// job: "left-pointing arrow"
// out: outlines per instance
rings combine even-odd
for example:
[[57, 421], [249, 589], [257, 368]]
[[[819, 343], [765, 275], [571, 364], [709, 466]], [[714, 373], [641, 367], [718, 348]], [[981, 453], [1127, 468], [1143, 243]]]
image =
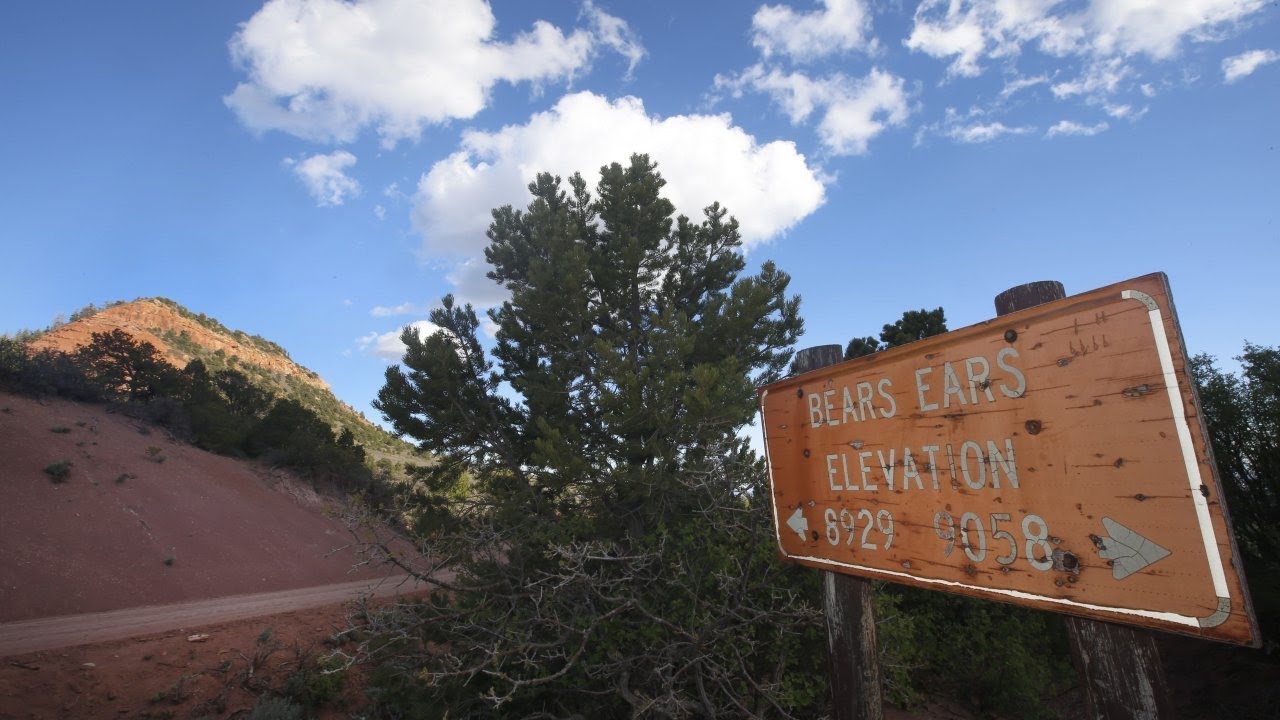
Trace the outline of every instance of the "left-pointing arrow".
[[807, 534], [809, 527], [802, 508], [797, 508], [791, 517], [787, 520], [787, 525], [797, 533], [802, 540], [806, 539]]

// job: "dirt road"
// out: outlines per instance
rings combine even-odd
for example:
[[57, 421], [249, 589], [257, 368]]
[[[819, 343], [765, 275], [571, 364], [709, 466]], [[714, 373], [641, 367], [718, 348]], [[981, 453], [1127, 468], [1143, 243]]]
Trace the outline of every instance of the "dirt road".
[[0, 623], [0, 656], [16, 655], [70, 646], [104, 642], [177, 629], [192, 629], [211, 624], [343, 603], [360, 595], [385, 597], [422, 589], [405, 574], [377, 581], [363, 580], [345, 583], [264, 593], [231, 596], [183, 603], [142, 607], [106, 612], [44, 618], [26, 621]]

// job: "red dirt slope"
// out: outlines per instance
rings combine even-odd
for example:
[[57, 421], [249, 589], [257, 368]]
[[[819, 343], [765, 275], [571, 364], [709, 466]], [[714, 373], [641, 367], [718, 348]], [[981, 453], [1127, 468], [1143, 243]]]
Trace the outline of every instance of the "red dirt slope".
[[[260, 465], [214, 455], [169, 439], [163, 432], [97, 406], [0, 394], [0, 622], [328, 584], [387, 574], [386, 569], [350, 571], [358, 559], [352, 549], [340, 550], [352, 540], [334, 513], [337, 507], [291, 475]], [[69, 479], [55, 484], [43, 468], [64, 459], [72, 462]]]

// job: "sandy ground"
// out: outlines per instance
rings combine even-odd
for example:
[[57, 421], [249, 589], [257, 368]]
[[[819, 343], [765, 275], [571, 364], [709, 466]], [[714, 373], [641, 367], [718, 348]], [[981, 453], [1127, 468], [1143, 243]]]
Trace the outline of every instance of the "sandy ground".
[[377, 581], [363, 580], [339, 584], [236, 596], [228, 596], [198, 601], [12, 622], [0, 623], [0, 657], [56, 649], [71, 646], [108, 642], [189, 627], [241, 620], [344, 603], [356, 597], [383, 598], [417, 591], [420, 587], [408, 576], [399, 576]]
[[[163, 431], [99, 406], [0, 394], [0, 718], [149, 718], [232, 717], [251, 707], [258, 693], [279, 688], [300, 662], [330, 649], [324, 643], [334, 632], [347, 627], [345, 603], [392, 571], [365, 565], [341, 516], [344, 507], [284, 471], [208, 453], [174, 440]], [[68, 460], [71, 474], [62, 482], [54, 482], [45, 467]], [[358, 681], [349, 682], [347, 708], [359, 705]], [[382, 585], [383, 594], [411, 589], [392, 583]], [[346, 717], [340, 706], [330, 717]], [[209, 636], [189, 643], [192, 634]]]
[[[215, 455], [170, 439], [164, 432], [98, 406], [0, 394], [0, 622], [75, 614], [337, 583], [389, 574], [384, 568], [355, 567], [360, 560], [353, 547], [353, 537], [339, 518], [341, 508], [289, 474], [261, 465]], [[64, 461], [70, 462], [70, 476], [56, 484], [43, 468]]]
[[[198, 625], [114, 641], [6, 657], [0, 660], [0, 720], [63, 718], [220, 718], [245, 716], [261, 693], [281, 688], [287, 677], [309, 658], [313, 659], [332, 649], [325, 641], [347, 626], [346, 609], [342, 604], [222, 623]], [[363, 703], [358, 675], [347, 677], [340, 701], [319, 717], [341, 719]], [[208, 635], [203, 641], [190, 642], [191, 635]]]

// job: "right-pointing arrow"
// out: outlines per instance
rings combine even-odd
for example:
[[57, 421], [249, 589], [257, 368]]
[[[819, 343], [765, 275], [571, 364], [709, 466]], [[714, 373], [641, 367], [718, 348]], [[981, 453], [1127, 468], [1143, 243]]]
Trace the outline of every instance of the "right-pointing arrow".
[[809, 527], [806, 519], [803, 513], [803, 508], [797, 508], [793, 515], [788, 519], [787, 524], [790, 528], [796, 532], [802, 540], [806, 540]]
[[1109, 517], [1103, 517], [1102, 522], [1110, 536], [1100, 539], [1100, 556], [1104, 559], [1113, 561], [1113, 575], [1116, 580], [1121, 580], [1170, 555], [1170, 551], [1155, 543]]

